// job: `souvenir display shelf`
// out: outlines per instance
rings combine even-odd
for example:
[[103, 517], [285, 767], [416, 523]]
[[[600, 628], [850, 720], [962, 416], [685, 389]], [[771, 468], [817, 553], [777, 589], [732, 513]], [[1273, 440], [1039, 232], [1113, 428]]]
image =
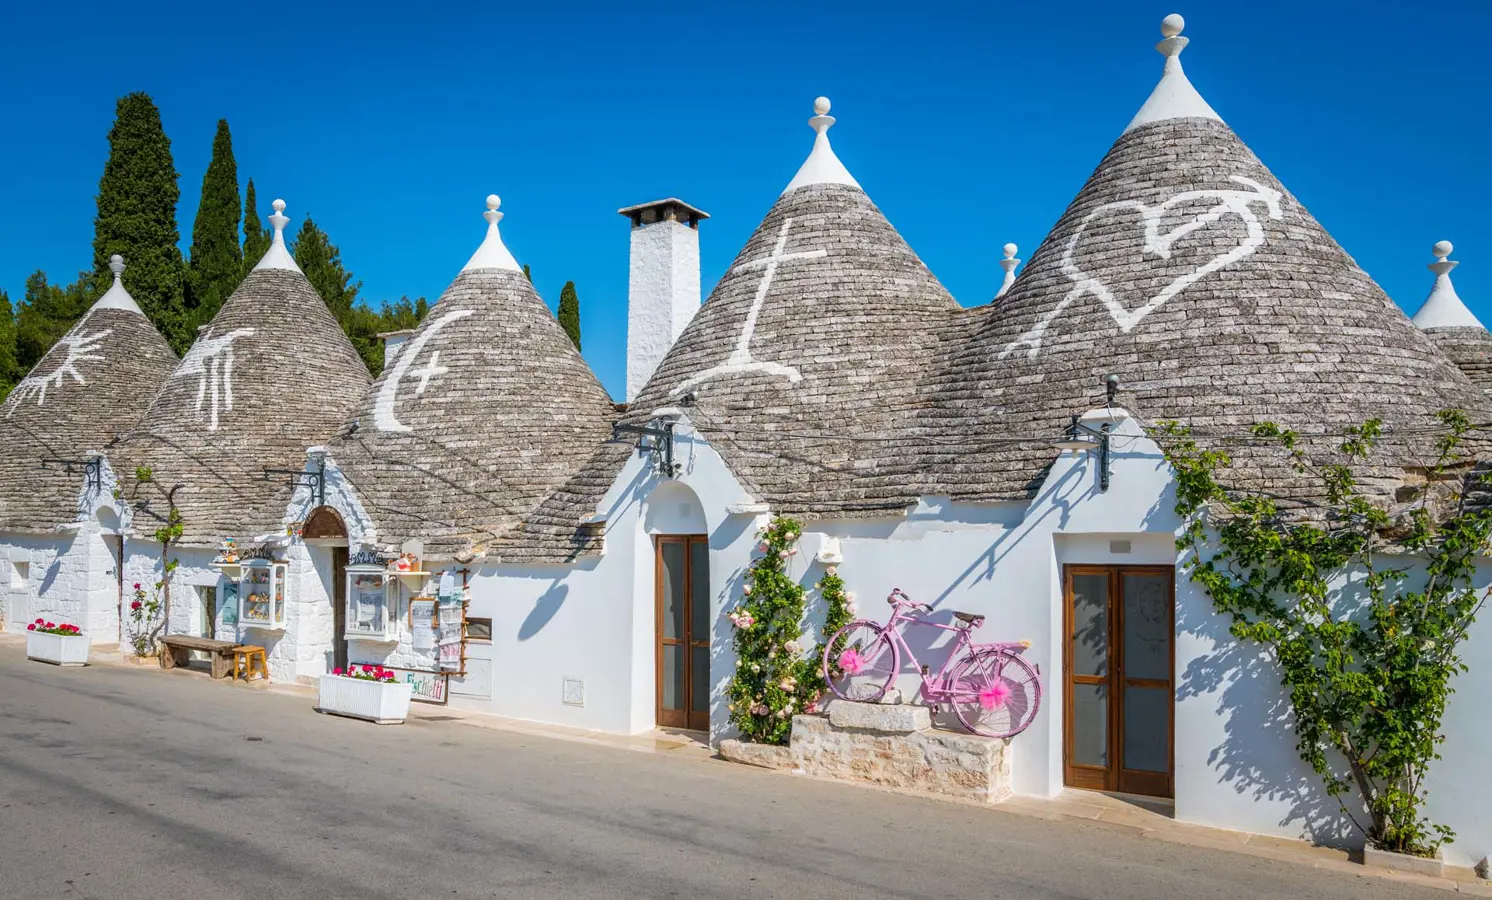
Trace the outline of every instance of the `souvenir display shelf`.
[[389, 576], [397, 574], [381, 565], [351, 565], [346, 568], [347, 585], [344, 639], [351, 640], [381, 642], [396, 642], [399, 637], [397, 608], [399, 596], [399, 583]]
[[258, 559], [240, 562], [238, 623], [243, 626], [268, 630], [283, 630], [286, 626], [286, 607], [284, 593], [285, 563]]

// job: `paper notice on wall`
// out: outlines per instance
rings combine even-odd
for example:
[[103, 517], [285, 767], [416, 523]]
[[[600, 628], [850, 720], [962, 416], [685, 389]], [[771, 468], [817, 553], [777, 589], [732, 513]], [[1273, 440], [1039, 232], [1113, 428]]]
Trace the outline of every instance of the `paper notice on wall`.
[[413, 649], [428, 651], [436, 648], [435, 617], [436, 602], [430, 599], [419, 598], [410, 600], [411, 637]]
[[438, 585], [438, 596], [442, 601], [458, 596], [455, 576], [455, 572], [448, 570], [441, 574]]

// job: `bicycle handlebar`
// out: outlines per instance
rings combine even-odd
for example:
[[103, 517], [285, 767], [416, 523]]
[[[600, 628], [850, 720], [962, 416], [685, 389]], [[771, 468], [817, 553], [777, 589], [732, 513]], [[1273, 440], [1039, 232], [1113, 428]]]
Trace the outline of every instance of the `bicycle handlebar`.
[[893, 606], [902, 605], [907, 606], [915, 610], [926, 612], [931, 612], [932, 608], [930, 605], [916, 602], [912, 600], [899, 588], [894, 588], [887, 598], [887, 603]]

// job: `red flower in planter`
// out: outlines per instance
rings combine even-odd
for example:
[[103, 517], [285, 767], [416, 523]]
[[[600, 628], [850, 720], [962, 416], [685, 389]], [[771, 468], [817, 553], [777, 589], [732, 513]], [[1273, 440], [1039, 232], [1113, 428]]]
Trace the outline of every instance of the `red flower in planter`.
[[44, 619], [42, 618], [38, 618], [35, 620], [35, 624], [40, 625], [44, 625]]
[[34, 631], [36, 630], [36, 626], [33, 622], [33, 624], [28, 624], [27, 628], [29, 632], [30, 631]]

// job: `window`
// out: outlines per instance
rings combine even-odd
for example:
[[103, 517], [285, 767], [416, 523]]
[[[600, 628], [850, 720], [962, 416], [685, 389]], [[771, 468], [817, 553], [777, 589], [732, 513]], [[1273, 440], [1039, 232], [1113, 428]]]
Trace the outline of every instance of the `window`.
[[28, 586], [29, 576], [29, 562], [11, 561], [10, 586], [15, 589], [24, 589]]
[[468, 618], [466, 622], [467, 626], [467, 640], [490, 642], [492, 638], [492, 620], [488, 618]]
[[215, 637], [218, 606], [216, 586], [197, 586], [196, 590], [201, 612], [201, 621], [200, 636], [210, 638]]
[[347, 583], [344, 639], [384, 642], [398, 641], [398, 627], [396, 615], [399, 585], [382, 566], [347, 566]]
[[284, 630], [286, 615], [283, 580], [286, 568], [284, 564], [258, 560], [244, 562], [239, 584], [238, 615], [239, 622], [244, 626], [270, 630]]

